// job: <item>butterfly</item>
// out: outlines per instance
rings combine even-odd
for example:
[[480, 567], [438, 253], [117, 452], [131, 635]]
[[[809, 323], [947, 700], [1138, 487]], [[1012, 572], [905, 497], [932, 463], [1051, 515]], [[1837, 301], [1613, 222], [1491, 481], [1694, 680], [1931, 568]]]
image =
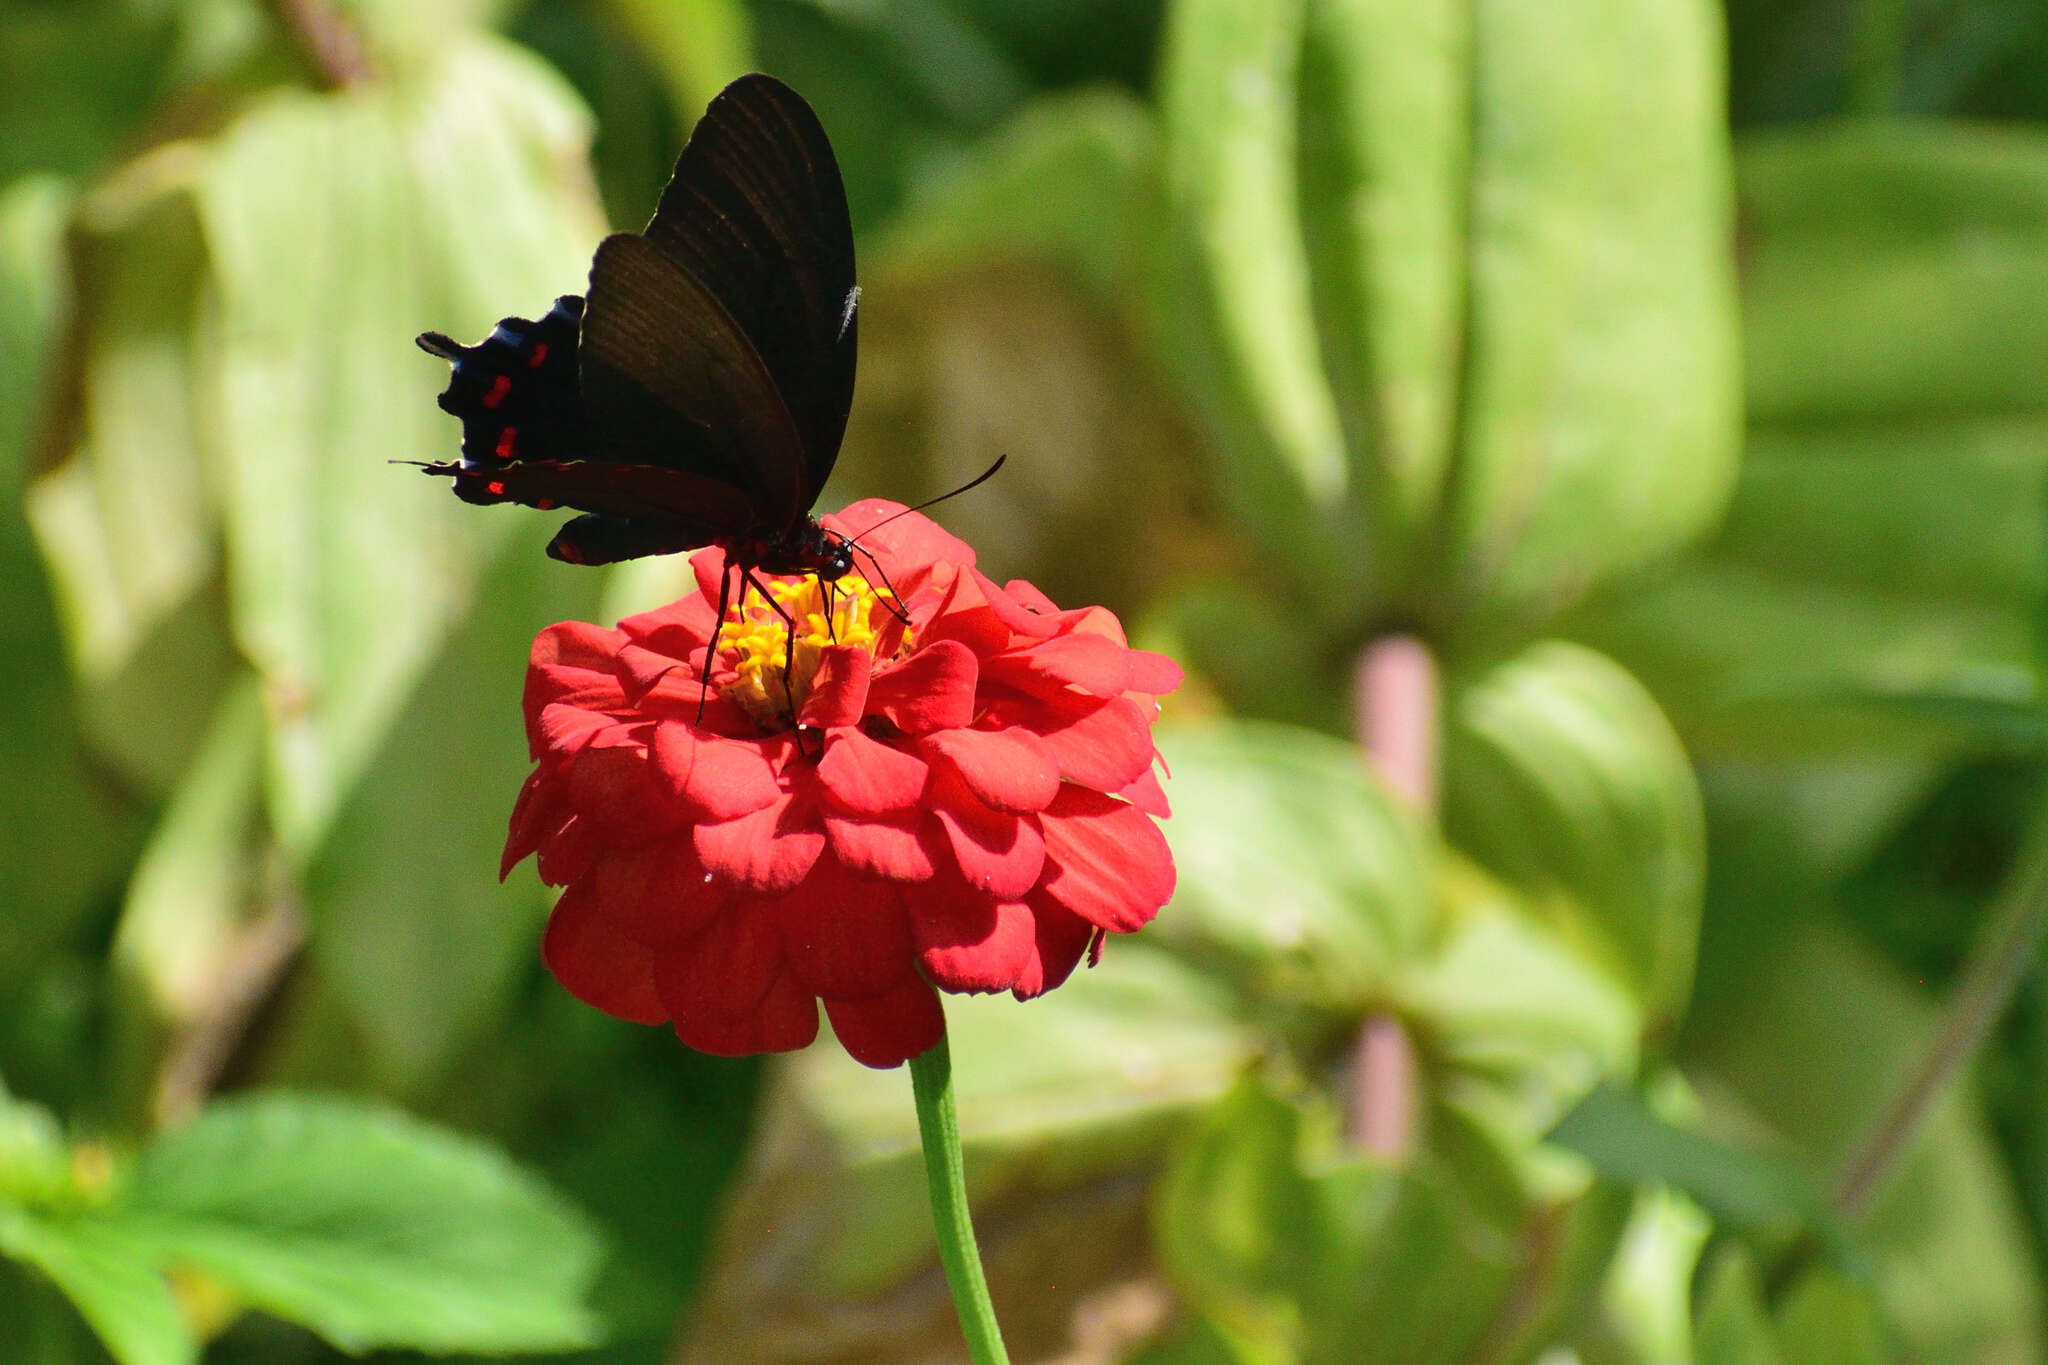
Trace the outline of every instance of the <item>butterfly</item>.
[[645, 231], [609, 235], [595, 251], [587, 296], [564, 296], [540, 319], [507, 318], [480, 344], [464, 347], [438, 331], [421, 334], [416, 344], [454, 367], [439, 406], [462, 421], [461, 460], [425, 464], [468, 503], [576, 509], [547, 547], [554, 559], [591, 566], [716, 544], [748, 585], [756, 572], [840, 578], [852, 568], [852, 542], [820, 525], [810, 510], [836, 462], [854, 389], [859, 293], [844, 185], [828, 138], [812, 107], [785, 83], [759, 73], [740, 77], [715, 97], [689, 139]]

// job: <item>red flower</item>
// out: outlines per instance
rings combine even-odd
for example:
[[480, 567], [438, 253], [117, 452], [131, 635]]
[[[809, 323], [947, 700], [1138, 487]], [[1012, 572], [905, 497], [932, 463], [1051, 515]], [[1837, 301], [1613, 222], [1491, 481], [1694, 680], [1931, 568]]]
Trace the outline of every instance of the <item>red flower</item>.
[[[1130, 933], [1149, 921], [1174, 890], [1174, 865], [1154, 819], [1168, 814], [1150, 732], [1157, 696], [1178, 686], [1181, 670], [1164, 656], [1128, 648], [1118, 620], [1104, 608], [1062, 611], [1025, 581], [999, 586], [975, 569], [972, 548], [912, 513], [864, 537], [889, 587], [852, 575], [826, 587], [809, 577], [765, 580], [798, 627], [793, 669], [780, 616], [755, 594], [725, 619], [707, 695], [700, 681], [725, 557], [713, 548], [692, 557], [700, 591], [608, 630], [572, 621], [536, 638], [524, 696], [535, 770], [513, 811], [503, 870], [534, 853], [544, 881], [564, 887], [544, 939], [547, 966], [579, 998], [622, 1019], [672, 1023], [686, 1045], [725, 1056], [801, 1048], [815, 1037], [820, 999], [847, 1051], [869, 1066], [894, 1066], [934, 1045], [944, 1028], [934, 989], [1034, 996], [1059, 985], [1104, 932]], [[863, 501], [824, 524], [851, 536], [902, 510], [894, 503]], [[888, 608], [892, 587], [909, 626]]]

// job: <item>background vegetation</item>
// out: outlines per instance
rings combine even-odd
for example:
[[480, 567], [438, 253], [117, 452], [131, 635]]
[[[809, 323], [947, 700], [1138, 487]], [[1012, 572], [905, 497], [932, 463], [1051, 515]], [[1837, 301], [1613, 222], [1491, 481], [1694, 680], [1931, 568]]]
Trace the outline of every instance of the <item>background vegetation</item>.
[[1994, 1362], [2048, 1358], [2048, 979], [2031, 959], [2048, 903], [2048, 715], [2040, 705], [2048, 561], [2048, 10], [2035, 0], [1119, 0], [11, 0], [0, 17], [0, 860], [0, 1354], [35, 1365], [323, 1362], [342, 1352], [543, 1353], [589, 1363], [947, 1360], [956, 1331], [933, 1263], [905, 1075], [863, 1071], [830, 1046], [767, 1062], [711, 1060], [572, 1003], [535, 960], [548, 898], [530, 872], [490, 876], [524, 760], [516, 700], [531, 634], [563, 616], [609, 619], [675, 593], [678, 562], [579, 572], [541, 557], [551, 517], [472, 511], [388, 460], [441, 457], [456, 440], [417, 330], [472, 336], [579, 286], [603, 225], [642, 222], [696, 113], [732, 74], [771, 69], [815, 101], [845, 163], [865, 283], [861, 391], [830, 504], [951, 487], [1006, 450], [1004, 477], [944, 511], [998, 577], [1029, 576], [1063, 602], [1107, 601], [1192, 674], [1166, 717], [1180, 892], [1153, 928], [1041, 1003], [955, 1002], [954, 1049], [996, 1298], [1018, 1359], [1081, 1362]]

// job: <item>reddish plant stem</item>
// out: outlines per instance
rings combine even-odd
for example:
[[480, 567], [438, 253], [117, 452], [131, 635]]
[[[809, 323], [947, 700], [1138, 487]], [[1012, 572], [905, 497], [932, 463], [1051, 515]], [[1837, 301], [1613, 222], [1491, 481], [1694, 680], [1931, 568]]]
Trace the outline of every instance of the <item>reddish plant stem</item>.
[[1847, 1217], [1859, 1214], [1909, 1148], [1935, 1106], [1967, 1066], [2004, 1013], [2034, 961], [2044, 931], [2048, 931], [2048, 803], [2035, 813], [2016, 865], [2005, 882], [1966, 959], [1933, 1038], [1895, 1096], [1842, 1168], [1834, 1193], [1835, 1206]]
[[372, 74], [360, 35], [327, 0], [268, 0], [267, 7], [275, 20], [293, 40], [328, 89], [341, 90], [361, 83]]
[[[1395, 635], [1372, 642], [1361, 655], [1356, 674], [1357, 729], [1366, 757], [1391, 789], [1421, 812], [1434, 811], [1438, 757], [1438, 680], [1435, 662], [1424, 643], [1411, 636]], [[1349, 1136], [1356, 1147], [1393, 1162], [1405, 1159], [1415, 1145], [1418, 1122], [1418, 1067], [1413, 1042], [1396, 1014], [1376, 1010], [1363, 1021], [1353, 1052]]]

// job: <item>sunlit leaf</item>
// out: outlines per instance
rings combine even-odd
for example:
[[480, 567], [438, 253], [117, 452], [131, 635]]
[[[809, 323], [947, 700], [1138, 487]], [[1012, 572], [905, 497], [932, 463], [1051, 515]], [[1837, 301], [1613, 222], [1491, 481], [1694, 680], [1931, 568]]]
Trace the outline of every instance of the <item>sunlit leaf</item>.
[[747, 10], [734, 0], [606, 0], [606, 7], [645, 52], [667, 90], [678, 127], [691, 128], [713, 97], [730, 81], [754, 68], [750, 57], [751, 24]]
[[1336, 406], [1321, 370], [1306, 249], [1297, 214], [1295, 108], [1304, 8], [1299, 0], [1185, 0], [1170, 10], [1159, 95], [1175, 257], [1155, 335], [1185, 392], [1212, 426], [1223, 465], [1222, 491], [1234, 516], [1256, 531], [1263, 545], [1330, 592], [1356, 591], [1364, 573], [1355, 537], [1341, 532], [1350, 480]]
[[374, 1105], [275, 1094], [217, 1104], [185, 1128], [160, 1138], [142, 1153], [117, 1213], [123, 1232], [149, 1244], [164, 1261], [204, 1272], [254, 1306], [313, 1328], [344, 1350], [401, 1347], [440, 1352], [566, 1349], [592, 1344], [596, 1327], [583, 1303], [599, 1257], [598, 1241], [579, 1214], [495, 1150]]
[[271, 814], [288, 847], [306, 850], [318, 837], [473, 584], [478, 552], [512, 523], [471, 514], [381, 459], [432, 456], [455, 438], [429, 396], [442, 377], [406, 341], [427, 324], [469, 331], [486, 309], [534, 312], [581, 282], [588, 202], [567, 191], [564, 161], [582, 130], [560, 90], [538, 82], [531, 62], [482, 45], [451, 53], [419, 95], [277, 98], [240, 121], [211, 157], [199, 195], [219, 297], [220, 426], [231, 603], [236, 635], [262, 674], [271, 723]]
[[1689, 987], [1706, 867], [1704, 816], [1690, 762], [1653, 698], [1628, 674], [1604, 657], [1574, 645], [1546, 641], [1455, 692], [1449, 704], [1444, 763], [1444, 817], [1448, 838], [1505, 877], [1538, 895], [1564, 898], [1556, 911], [1560, 929], [1603, 956], [1644, 1002], [1652, 1032], [1669, 1032], [1680, 1014]]
[[199, 1345], [179, 1314], [153, 1248], [116, 1227], [91, 1216], [47, 1218], [0, 1204], [0, 1254], [35, 1267], [64, 1292], [120, 1365], [191, 1365], [199, 1359]]
[[1451, 0], [1338, 0], [1309, 5], [1302, 62], [1302, 204], [1324, 360], [1354, 467], [1366, 482], [1366, 503], [1376, 531], [1391, 539], [1382, 555], [1405, 561], [1440, 507], [1454, 443], [1464, 329], [1473, 106], [1471, 83], [1473, 27], [1482, 10]]
[[1179, 885], [1171, 907], [1148, 932], [1198, 961], [1207, 961], [1275, 1008], [1311, 1003], [1334, 1010], [1361, 1009], [1389, 996], [1405, 969], [1420, 961], [1432, 918], [1425, 846], [1417, 823], [1370, 773], [1357, 749], [1312, 732], [1274, 725], [1239, 723], [1178, 730], [1161, 740], [1171, 770], [1174, 816], [1164, 826], [1177, 858]]

